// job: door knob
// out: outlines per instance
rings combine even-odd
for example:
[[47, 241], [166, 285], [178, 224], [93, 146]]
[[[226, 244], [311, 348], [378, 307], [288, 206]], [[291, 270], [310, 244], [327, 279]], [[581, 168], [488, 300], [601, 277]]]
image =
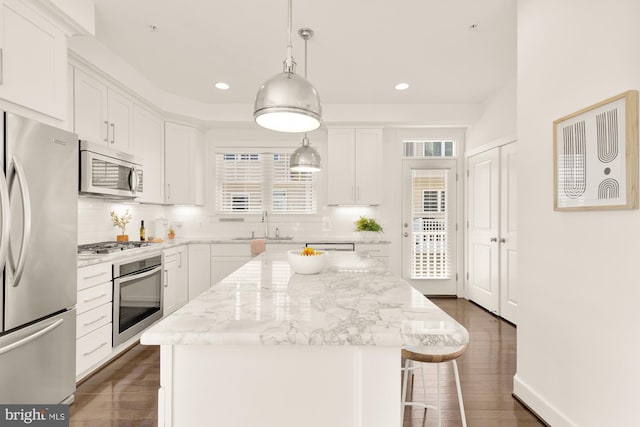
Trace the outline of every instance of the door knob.
[[502, 243], [506, 243], [506, 238], [501, 238], [500, 241]]
[[408, 232], [404, 232], [403, 235], [404, 237], [408, 237], [409, 235], [409, 233]]
[[406, 229], [408, 227], [408, 223], [404, 222], [406, 223], [403, 224]]
[[491, 239], [490, 237], [490, 242], [497, 242], [498, 238], [497, 240], [497, 237], [492, 237]]

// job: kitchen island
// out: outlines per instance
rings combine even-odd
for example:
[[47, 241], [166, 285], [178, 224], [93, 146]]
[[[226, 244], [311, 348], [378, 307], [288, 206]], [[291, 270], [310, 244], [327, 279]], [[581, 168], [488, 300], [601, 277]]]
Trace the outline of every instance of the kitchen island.
[[289, 267], [285, 253], [263, 253], [198, 297], [145, 332], [141, 339], [141, 344], [161, 346], [161, 385], [159, 395], [159, 426], [289, 427], [304, 425], [310, 427], [386, 427], [398, 425], [400, 417], [400, 348], [430, 346], [435, 351], [460, 347], [468, 342], [468, 333], [463, 327], [400, 278], [393, 276], [372, 259], [360, 258], [356, 255], [329, 254], [329, 264], [319, 275], [295, 275]]

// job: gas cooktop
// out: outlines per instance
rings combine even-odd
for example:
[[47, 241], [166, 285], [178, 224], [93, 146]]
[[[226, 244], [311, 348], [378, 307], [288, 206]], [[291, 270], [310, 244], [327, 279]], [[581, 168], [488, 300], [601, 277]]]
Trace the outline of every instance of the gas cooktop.
[[106, 254], [115, 253], [123, 251], [153, 245], [149, 242], [139, 241], [128, 241], [124, 242], [112, 241], [107, 241], [103, 242], [79, 245], [78, 246], [78, 255], [87, 255]]

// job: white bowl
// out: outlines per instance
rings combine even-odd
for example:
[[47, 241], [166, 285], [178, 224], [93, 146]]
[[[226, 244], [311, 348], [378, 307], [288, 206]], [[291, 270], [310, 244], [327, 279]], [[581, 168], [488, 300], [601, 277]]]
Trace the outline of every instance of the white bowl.
[[288, 262], [294, 272], [300, 274], [318, 274], [324, 267], [327, 256], [325, 252], [315, 255], [308, 255], [304, 256], [300, 254], [302, 250], [288, 250]]

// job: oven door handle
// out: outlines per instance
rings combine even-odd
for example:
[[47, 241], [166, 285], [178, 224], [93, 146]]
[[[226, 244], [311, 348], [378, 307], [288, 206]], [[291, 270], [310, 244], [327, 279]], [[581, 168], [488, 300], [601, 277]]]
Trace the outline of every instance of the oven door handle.
[[124, 283], [135, 280], [147, 277], [153, 275], [158, 272], [162, 269], [162, 265], [156, 267], [151, 270], [146, 271], [142, 273], [136, 274], [134, 275], [121, 277], [117, 279], [121, 284]]

